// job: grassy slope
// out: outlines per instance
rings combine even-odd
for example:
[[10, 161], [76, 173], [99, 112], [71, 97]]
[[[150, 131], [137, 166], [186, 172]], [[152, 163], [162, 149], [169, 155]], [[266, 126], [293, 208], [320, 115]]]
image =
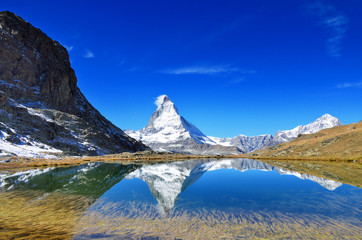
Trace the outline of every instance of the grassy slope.
[[268, 148], [264, 150], [261, 150], [247, 154], [248, 157], [259, 158], [291, 159], [314, 160], [353, 160], [362, 161], [362, 120], [358, 123], [345, 125], [323, 130], [314, 134], [307, 134], [297, 138], [290, 142], [281, 144], [277, 146]]

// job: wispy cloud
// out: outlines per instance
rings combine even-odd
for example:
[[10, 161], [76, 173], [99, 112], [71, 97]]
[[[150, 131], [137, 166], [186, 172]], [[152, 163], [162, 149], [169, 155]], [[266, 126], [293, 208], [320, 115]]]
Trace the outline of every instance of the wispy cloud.
[[323, 27], [327, 29], [330, 33], [330, 35], [326, 42], [327, 54], [332, 57], [336, 58], [340, 57], [341, 53], [341, 42], [344, 37], [346, 31], [348, 27], [348, 21], [349, 23], [348, 17], [339, 11], [333, 6], [325, 4], [321, 2], [316, 2], [309, 5], [307, 9], [310, 14], [318, 17], [318, 25]]
[[246, 79], [245, 75], [244, 77], [240, 77], [232, 80], [227, 83], [228, 85], [235, 84], [242, 82]]
[[134, 66], [126, 70], [128, 72], [134, 72], [139, 71], [144, 69], [144, 67], [142, 66]]
[[86, 51], [84, 57], [87, 58], [94, 58], [95, 56], [93, 52], [87, 49], [84, 51]]
[[219, 74], [232, 73], [237, 73], [235, 72], [243, 73], [250, 72], [249, 70], [245, 70], [234, 67], [226, 66], [188, 66], [190, 67], [185, 67], [170, 69], [159, 71], [162, 72], [160, 73], [177, 75], [190, 74], [211, 75]]
[[362, 88], [362, 81], [358, 82], [348, 83], [339, 84], [335, 87], [340, 88]]
[[71, 46], [63, 45], [69, 53], [70, 52], [74, 49], [74, 46]]

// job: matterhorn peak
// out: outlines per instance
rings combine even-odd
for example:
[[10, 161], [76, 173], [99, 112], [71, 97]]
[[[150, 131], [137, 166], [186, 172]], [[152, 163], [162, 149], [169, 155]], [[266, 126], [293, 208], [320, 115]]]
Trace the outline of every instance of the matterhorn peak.
[[180, 128], [182, 124], [182, 118], [179, 114], [177, 109], [173, 102], [166, 95], [162, 95], [156, 98], [155, 104], [158, 106], [156, 110], [152, 115], [147, 126], [144, 128], [149, 131], [156, 132], [161, 131], [166, 129], [168, 131], [172, 128], [176, 129], [180, 129]]
[[156, 151], [164, 151], [179, 152], [197, 154], [239, 154], [240, 150], [233, 146], [223, 147], [225, 146], [212, 146], [217, 144], [216, 143], [203, 134], [198, 128], [179, 115], [177, 108], [167, 95], [159, 95], [154, 102], [157, 107], [156, 111], [152, 115], [146, 127], [138, 131], [133, 131], [129, 130], [125, 132], [132, 137], [141, 141]]
[[171, 102], [172, 104], [172, 102], [168, 96], [166, 95], [161, 95], [157, 97], [154, 103], [155, 103], [156, 106], [159, 107], [162, 105], [168, 103], [166, 102]]
[[160, 96], [156, 98], [155, 105], [156, 103], [157, 108], [154, 114], [155, 114], [158, 116], [162, 115], [160, 113], [166, 112], [168, 116], [169, 115], [176, 115], [176, 119], [178, 117], [180, 117], [178, 111], [178, 110], [175, 105], [170, 99], [167, 95], [160, 95]]

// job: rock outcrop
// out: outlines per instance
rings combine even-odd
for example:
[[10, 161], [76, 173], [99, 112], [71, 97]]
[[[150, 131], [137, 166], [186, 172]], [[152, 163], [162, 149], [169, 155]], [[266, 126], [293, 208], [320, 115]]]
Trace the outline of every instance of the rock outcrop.
[[51, 39], [43, 32], [13, 13], [6, 11], [0, 13], [0, 155], [13, 154], [23, 156], [48, 156], [56, 154], [77, 155], [98, 155], [116, 153], [127, 151], [132, 152], [148, 149], [145, 145], [131, 138], [101, 115], [87, 100], [77, 86], [77, 79], [74, 71], [71, 67], [67, 50], [56, 41]]

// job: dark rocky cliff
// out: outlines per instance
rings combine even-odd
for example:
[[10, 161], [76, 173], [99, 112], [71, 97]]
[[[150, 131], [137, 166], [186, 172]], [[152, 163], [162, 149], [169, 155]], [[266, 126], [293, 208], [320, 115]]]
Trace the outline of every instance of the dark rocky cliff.
[[20, 148], [27, 152], [31, 147], [43, 149], [47, 152], [51, 152], [52, 148], [63, 151], [59, 154], [74, 155], [92, 155], [116, 153], [126, 151], [135, 151], [146, 150], [146, 146], [130, 137], [103, 117], [85, 98], [77, 86], [77, 79], [69, 61], [68, 51], [56, 41], [51, 39], [43, 32], [13, 13], [6, 11], [0, 13], [0, 139], [5, 147], [0, 144], [0, 154], [10, 153], [8, 149], [14, 147], [29, 146]]

